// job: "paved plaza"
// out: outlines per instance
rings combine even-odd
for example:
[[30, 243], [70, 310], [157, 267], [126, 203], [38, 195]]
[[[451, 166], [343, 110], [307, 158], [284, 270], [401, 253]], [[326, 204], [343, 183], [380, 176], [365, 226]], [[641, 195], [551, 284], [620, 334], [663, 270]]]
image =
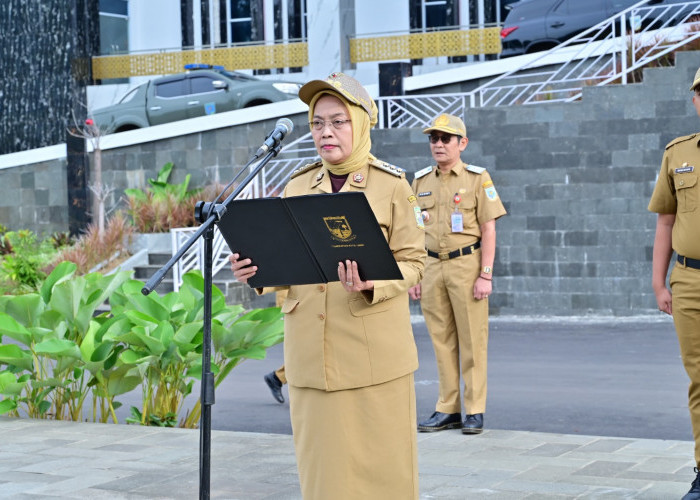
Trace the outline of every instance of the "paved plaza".
[[[692, 442], [554, 434], [519, 431], [487, 430], [480, 436], [464, 436], [457, 430], [419, 435], [420, 499], [558, 499], [591, 498], [678, 499], [687, 490], [692, 479]], [[0, 418], [0, 498], [18, 500], [63, 498], [111, 500], [126, 499], [195, 499], [198, 495], [198, 430]], [[289, 435], [218, 431], [212, 431], [211, 499], [262, 500], [300, 499], [292, 439]]]

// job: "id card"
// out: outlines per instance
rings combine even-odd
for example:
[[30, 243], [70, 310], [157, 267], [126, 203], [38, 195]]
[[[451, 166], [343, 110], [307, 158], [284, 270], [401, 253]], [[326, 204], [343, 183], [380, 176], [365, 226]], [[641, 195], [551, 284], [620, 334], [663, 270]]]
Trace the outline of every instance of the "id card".
[[451, 215], [451, 224], [452, 232], [463, 232], [463, 218], [461, 212], [453, 212]]

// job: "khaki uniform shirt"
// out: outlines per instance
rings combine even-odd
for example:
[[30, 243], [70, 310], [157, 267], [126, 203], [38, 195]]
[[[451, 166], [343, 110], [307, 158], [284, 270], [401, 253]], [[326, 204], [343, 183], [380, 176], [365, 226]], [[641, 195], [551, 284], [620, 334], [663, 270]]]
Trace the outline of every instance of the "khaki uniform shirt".
[[[489, 174], [483, 168], [459, 162], [448, 174], [442, 174], [437, 166], [428, 167], [416, 173], [412, 186], [424, 217], [427, 249], [437, 253], [455, 250], [479, 241], [481, 237], [480, 226], [507, 213], [498, 195]], [[456, 210], [462, 214], [463, 229], [459, 232], [452, 232], [452, 215]], [[459, 199], [456, 203], [455, 194]]]
[[[383, 383], [411, 373], [417, 369], [418, 359], [410, 321], [407, 289], [421, 281], [425, 260], [424, 231], [419, 208], [402, 171], [383, 162], [376, 161], [350, 174], [340, 191], [359, 191], [364, 192], [403, 275], [404, 280], [374, 281], [374, 292], [348, 293], [338, 281], [324, 284], [290, 286], [282, 310], [285, 315], [284, 355], [287, 379], [290, 385], [332, 391], [362, 387]], [[284, 191], [284, 197], [332, 192], [328, 170], [318, 162], [305, 168], [290, 180]]]
[[672, 232], [672, 247], [678, 254], [689, 258], [700, 259], [700, 183], [698, 179], [700, 172], [700, 133], [687, 136], [680, 137], [669, 143], [666, 148], [657, 182], [648, 207], [649, 211], [665, 214], [675, 214], [676, 216]]

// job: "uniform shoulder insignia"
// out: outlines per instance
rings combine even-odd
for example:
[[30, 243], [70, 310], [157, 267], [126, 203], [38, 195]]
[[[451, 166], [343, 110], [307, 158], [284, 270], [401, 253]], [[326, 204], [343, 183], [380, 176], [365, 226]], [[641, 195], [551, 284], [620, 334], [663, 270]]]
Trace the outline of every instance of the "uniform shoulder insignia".
[[302, 174], [303, 173], [315, 168], [321, 167], [322, 165], [322, 161], [318, 161], [310, 164], [307, 164], [293, 171], [291, 175], [290, 174], [290, 179], [292, 179]]
[[673, 146], [679, 143], [687, 141], [697, 136], [699, 134], [695, 133], [697, 134], [693, 134], [686, 136], [679, 137], [673, 140], [667, 144], [665, 149], [668, 149]]
[[433, 168], [432, 166], [428, 166], [418, 171], [414, 174], [414, 179], [418, 179], [432, 172]]
[[369, 163], [373, 166], [389, 173], [395, 176], [400, 177], [404, 176], [405, 172], [403, 169], [380, 160], [373, 160]]
[[480, 167], [475, 165], [466, 164], [468, 165], [465, 165], [465, 169], [471, 172], [478, 174], [482, 174], [486, 169], [484, 167]]

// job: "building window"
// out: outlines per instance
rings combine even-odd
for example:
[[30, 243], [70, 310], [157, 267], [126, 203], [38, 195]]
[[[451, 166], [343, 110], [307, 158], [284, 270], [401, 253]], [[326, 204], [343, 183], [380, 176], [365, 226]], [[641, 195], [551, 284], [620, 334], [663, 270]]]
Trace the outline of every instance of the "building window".
[[457, 25], [458, 24], [456, 15], [455, 0], [411, 0], [410, 6], [411, 28], [415, 30], [419, 30], [423, 31], [438, 28]]
[[106, 55], [127, 52], [129, 48], [128, 41], [128, 5], [126, 0], [99, 0], [99, 7], [100, 45], [100, 55]]
[[237, 43], [248, 42], [252, 40], [252, 21], [250, 0], [230, 0], [230, 7], [229, 21], [230, 35], [228, 38], [232, 43]]

